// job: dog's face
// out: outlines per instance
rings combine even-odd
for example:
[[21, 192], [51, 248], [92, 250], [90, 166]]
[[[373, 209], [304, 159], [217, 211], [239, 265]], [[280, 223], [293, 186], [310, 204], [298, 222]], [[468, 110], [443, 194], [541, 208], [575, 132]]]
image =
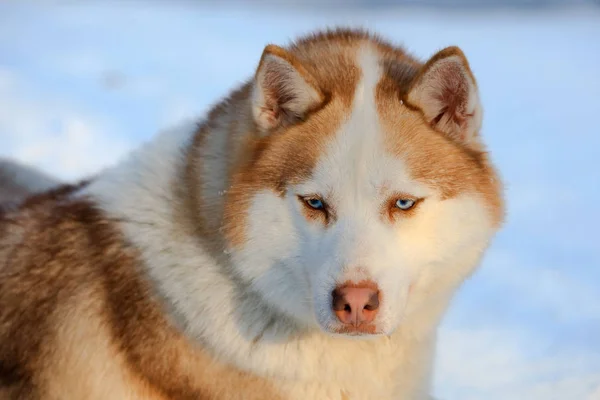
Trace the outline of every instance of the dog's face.
[[[358, 48], [353, 54], [357, 71], [349, 99], [333, 95], [321, 104], [318, 92], [298, 95], [314, 96], [319, 104], [300, 124], [294, 121], [258, 140], [259, 155], [235, 179], [226, 206], [233, 264], [238, 274], [271, 305], [308, 326], [317, 326], [331, 334], [367, 336], [392, 333], [402, 322], [425, 303], [448, 296], [476, 265], [501, 220], [501, 188], [483, 155], [467, 145], [467, 138], [474, 141], [479, 122], [459, 124], [459, 129], [475, 129], [454, 135], [447, 107], [433, 124], [427, 119], [427, 94], [431, 81], [421, 88], [417, 81], [428, 79], [426, 72], [413, 73], [413, 82], [403, 101], [400, 93], [405, 90], [385, 66], [378, 51]], [[467, 88], [460, 112], [468, 118], [479, 118], [479, 106], [472, 88]], [[255, 102], [264, 107], [256, 112], [258, 124], [266, 102], [256, 85]], [[448, 73], [452, 79], [464, 60], [455, 55]], [[434, 65], [432, 79], [448, 79]], [[281, 123], [268, 114], [267, 125]]]

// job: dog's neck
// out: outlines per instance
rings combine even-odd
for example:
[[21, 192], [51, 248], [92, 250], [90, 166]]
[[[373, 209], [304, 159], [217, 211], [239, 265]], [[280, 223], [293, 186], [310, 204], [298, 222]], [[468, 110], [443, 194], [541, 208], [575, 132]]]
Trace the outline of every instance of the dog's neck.
[[[120, 221], [126, 236], [140, 251], [147, 274], [173, 321], [190, 336], [213, 348], [216, 353], [232, 352], [221, 356], [229, 358], [246, 346], [256, 347], [258, 342], [270, 340], [284, 342], [290, 337], [305, 333], [306, 329], [288, 317], [278, 314], [264, 303], [257, 294], [249, 291], [244, 283], [237, 279], [229, 266], [229, 257], [221, 229], [224, 198], [227, 190], [230, 170], [243, 143], [246, 129], [237, 122], [237, 129], [229, 129], [230, 115], [225, 108], [236, 107], [236, 116], [244, 112], [246, 99], [228, 100], [218, 107], [222, 112], [212, 112], [205, 123], [191, 123], [161, 133], [155, 138], [130, 154], [126, 159], [102, 172], [84, 192], [98, 201], [102, 209]], [[225, 347], [211, 344], [228, 343]], [[243, 347], [236, 349], [236, 343]]]

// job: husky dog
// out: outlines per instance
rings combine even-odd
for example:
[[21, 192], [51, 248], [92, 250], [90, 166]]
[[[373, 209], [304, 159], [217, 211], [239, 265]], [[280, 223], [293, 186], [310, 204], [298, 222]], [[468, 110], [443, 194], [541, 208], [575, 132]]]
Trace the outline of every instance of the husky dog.
[[463, 52], [458, 47], [445, 48], [423, 63], [402, 49], [369, 32], [342, 28], [309, 34], [284, 47], [267, 45], [253, 77], [215, 106], [201, 122], [166, 131], [93, 179], [38, 194], [0, 213], [0, 399], [332, 399], [425, 399], [429, 395], [436, 329], [454, 293], [475, 268], [504, 219], [503, 187], [479, 135], [482, 113], [476, 81]]

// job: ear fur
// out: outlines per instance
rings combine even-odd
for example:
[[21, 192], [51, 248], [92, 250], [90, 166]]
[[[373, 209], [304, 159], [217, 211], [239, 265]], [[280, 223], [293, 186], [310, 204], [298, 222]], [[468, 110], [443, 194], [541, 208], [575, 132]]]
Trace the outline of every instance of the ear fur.
[[324, 95], [318, 87], [315, 80], [294, 56], [282, 48], [274, 45], [268, 45], [264, 50], [255, 77], [252, 98], [252, 106], [254, 118], [261, 131], [266, 132], [302, 119], [307, 113], [320, 105], [324, 100]]
[[420, 72], [414, 80], [405, 98], [405, 102], [421, 110], [432, 127], [446, 134], [453, 139], [466, 144], [471, 142], [478, 134], [481, 124], [482, 114], [477, 85], [464, 53], [457, 47], [448, 47], [435, 54], [422, 68]]

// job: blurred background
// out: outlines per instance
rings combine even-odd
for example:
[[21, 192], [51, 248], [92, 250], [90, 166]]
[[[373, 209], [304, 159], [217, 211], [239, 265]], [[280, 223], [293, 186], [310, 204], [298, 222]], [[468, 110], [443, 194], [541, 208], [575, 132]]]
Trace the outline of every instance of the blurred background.
[[600, 128], [600, 3], [592, 0], [442, 0], [262, 1], [18, 1], [0, 1], [0, 157], [9, 157], [37, 167], [63, 180], [74, 180], [110, 165], [163, 128], [199, 116], [229, 90], [252, 75], [266, 43], [284, 44], [299, 34], [327, 26], [344, 25], [370, 28], [424, 59], [446, 45], [458, 45], [466, 52], [479, 84], [484, 106], [483, 134], [507, 184], [508, 220], [476, 275], [466, 283], [455, 300], [440, 329], [435, 378], [435, 395], [440, 399], [600, 400]]

